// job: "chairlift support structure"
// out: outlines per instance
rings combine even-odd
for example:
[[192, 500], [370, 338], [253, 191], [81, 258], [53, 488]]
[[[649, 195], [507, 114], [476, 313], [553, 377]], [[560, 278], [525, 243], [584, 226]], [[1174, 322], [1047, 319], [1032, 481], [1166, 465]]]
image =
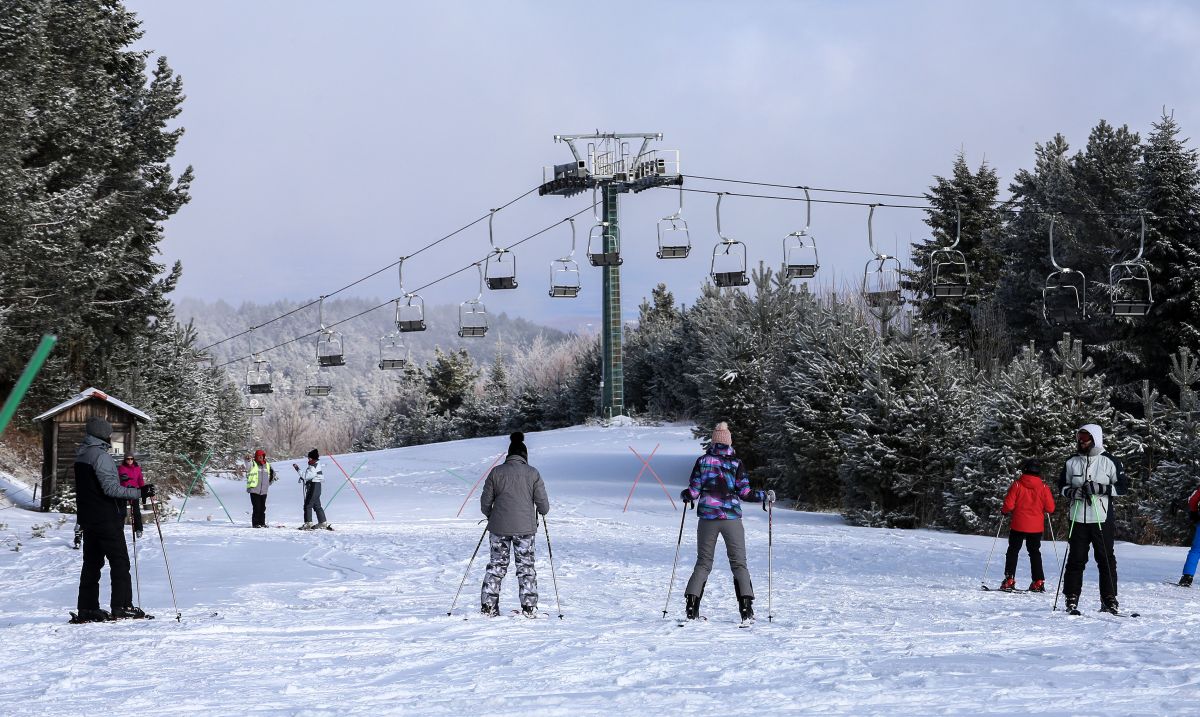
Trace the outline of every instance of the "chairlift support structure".
[[[749, 278], [747, 274], [747, 248], [744, 243], [730, 237], [726, 237], [722, 232], [721, 219], [721, 203], [725, 193], [718, 193], [716, 205], [716, 227], [720, 241], [714, 246], [710, 273], [717, 287], [724, 288], [745, 286], [749, 284]], [[725, 259], [719, 272], [717, 265], [719, 255]]]
[[963, 298], [969, 289], [969, 268], [964, 253], [956, 248], [961, 241], [961, 209], [956, 202], [956, 229], [955, 240], [950, 246], [932, 251], [929, 256], [932, 295], [936, 298]]
[[1111, 310], [1113, 316], [1143, 318], [1149, 313], [1154, 303], [1152, 289], [1152, 284], [1147, 266], [1142, 260], [1144, 251], [1146, 227], [1145, 212], [1139, 211], [1140, 228], [1138, 253], [1132, 260], [1116, 263], [1110, 267], [1109, 282], [1112, 293]]
[[[554, 141], [566, 143], [574, 161], [545, 167], [539, 194], [569, 197], [595, 189], [600, 207], [598, 242], [602, 239], [606, 246], [589, 248], [589, 255], [602, 252], [609, 257], [620, 257], [618, 197], [624, 193], [637, 193], [651, 188], [683, 185], [678, 150], [650, 149], [650, 143], [663, 139], [660, 133], [597, 133], [555, 136]], [[621, 314], [620, 263], [613, 261], [598, 264], [601, 271], [600, 299], [602, 304], [601, 348], [602, 352], [601, 415], [605, 418], [625, 414], [623, 391], [623, 325]]]
[[1049, 324], [1057, 326], [1065, 325], [1074, 319], [1087, 319], [1086, 302], [1086, 277], [1082, 272], [1060, 265], [1055, 258], [1054, 227], [1056, 216], [1052, 214], [1049, 229], [1050, 260], [1055, 270], [1048, 275], [1043, 290], [1043, 316]]
[[806, 207], [806, 223], [802, 230], [790, 233], [783, 240], [784, 261], [783, 266], [785, 278], [790, 280], [814, 278], [819, 270], [819, 259], [816, 240], [811, 231], [811, 197], [808, 187], [801, 187], [805, 195]]
[[459, 324], [458, 335], [462, 338], [476, 338], [485, 336], [489, 327], [486, 307], [482, 300], [484, 281], [484, 268], [478, 261], [475, 265], [479, 275], [479, 291], [476, 297], [461, 303], [459, 309]]
[[549, 297], [554, 298], [576, 298], [581, 288], [581, 277], [578, 263], [574, 259], [576, 248], [576, 229], [573, 216], [568, 219], [571, 231], [571, 249], [569, 255], [550, 261], [550, 282]]
[[319, 317], [320, 331], [316, 345], [316, 357], [318, 366], [322, 367], [345, 366], [344, 347], [344, 338], [342, 333], [326, 327], [323, 317], [323, 302], [326, 296], [321, 296], [319, 302]]
[[898, 259], [878, 251], [873, 241], [873, 216], [877, 204], [870, 204], [868, 218], [868, 236], [869, 248], [874, 256], [865, 263], [862, 284], [862, 294], [868, 311], [879, 320], [885, 322], [894, 317], [900, 310], [904, 302], [900, 285], [901, 267]]
[[688, 257], [692, 247], [687, 222], [682, 216], [683, 208], [683, 189], [680, 185], [678, 207], [676, 212], [658, 221], [656, 226], [658, 245], [656, 255], [658, 259], [682, 259]]
[[403, 264], [407, 257], [401, 257], [398, 266], [400, 292], [399, 296], [406, 300], [403, 304], [397, 303], [396, 316], [395, 320], [397, 329], [401, 333], [425, 331], [427, 327], [424, 318], [424, 300], [417, 293], [405, 291], [403, 281]]
[[487, 287], [491, 290], [509, 290], [517, 288], [518, 284], [516, 276], [516, 258], [514, 253], [506, 248], [497, 247], [494, 241], [493, 228], [494, 216], [498, 209], [490, 210], [488, 225], [489, 240], [492, 250], [485, 261], [484, 275]]

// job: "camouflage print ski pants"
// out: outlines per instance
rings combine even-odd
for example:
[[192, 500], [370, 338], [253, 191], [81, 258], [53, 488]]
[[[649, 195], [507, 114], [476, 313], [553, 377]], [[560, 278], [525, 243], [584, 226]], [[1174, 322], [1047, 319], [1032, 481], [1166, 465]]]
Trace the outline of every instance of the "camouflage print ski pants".
[[510, 560], [510, 551], [515, 553], [515, 559], [521, 607], [537, 607], [538, 599], [534, 558], [534, 534], [511, 536], [500, 536], [492, 534], [489, 538], [490, 546], [490, 559], [487, 565], [481, 592], [481, 605], [493, 608], [498, 608], [501, 585], [507, 572]]

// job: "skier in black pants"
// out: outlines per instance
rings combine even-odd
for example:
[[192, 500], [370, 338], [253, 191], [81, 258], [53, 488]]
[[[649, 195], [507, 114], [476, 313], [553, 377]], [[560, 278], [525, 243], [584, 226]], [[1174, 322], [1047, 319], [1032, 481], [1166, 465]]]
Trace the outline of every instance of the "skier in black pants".
[[1084, 569], [1088, 560], [1089, 549], [1094, 550], [1098, 571], [1102, 611], [1118, 614], [1117, 569], [1114, 550], [1115, 521], [1110, 498], [1122, 495], [1127, 491], [1128, 484], [1121, 462], [1104, 450], [1102, 429], [1097, 424], [1086, 424], [1077, 431], [1077, 454], [1067, 459], [1059, 483], [1062, 495], [1070, 499], [1069, 513], [1070, 525], [1069, 549], [1065, 571], [1063, 591], [1068, 611], [1077, 614]]
[[[81, 570], [77, 604], [77, 620], [81, 622], [99, 621], [115, 618], [141, 618], [147, 616], [140, 608], [134, 606], [130, 573], [130, 561], [123, 531], [127, 505], [132, 501], [155, 495], [154, 484], [146, 484], [139, 488], [121, 486], [116, 465], [108, 451], [112, 428], [107, 420], [93, 415], [85, 423], [85, 437], [77, 449], [74, 466], [77, 515], [82, 532], [83, 565]], [[110, 613], [99, 609], [100, 577], [106, 559], [109, 563], [111, 582]]]

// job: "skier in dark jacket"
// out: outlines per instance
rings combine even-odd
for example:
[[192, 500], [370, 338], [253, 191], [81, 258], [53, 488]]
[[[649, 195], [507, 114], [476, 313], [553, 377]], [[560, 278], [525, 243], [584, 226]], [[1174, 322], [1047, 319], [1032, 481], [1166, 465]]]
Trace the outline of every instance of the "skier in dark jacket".
[[1191, 587], [1197, 567], [1200, 562], [1200, 487], [1189, 497], [1188, 502], [1189, 515], [1193, 523], [1197, 524], [1193, 539], [1192, 545], [1186, 557], [1182, 575], [1178, 584], [1183, 587]]
[[720, 422], [714, 429], [708, 449], [695, 463], [688, 486], [680, 494], [686, 504], [696, 502], [699, 519], [697, 529], [697, 560], [685, 592], [686, 617], [690, 620], [698, 618], [700, 602], [713, 564], [716, 540], [720, 535], [725, 543], [741, 617], [744, 623], [752, 623], [754, 616], [752, 605], [754, 594], [747, 565], [744, 528], [741, 519], [741, 503], [746, 500], [775, 502], [774, 491], [751, 490], [748, 474], [740, 459], [735, 458], [730, 430], [725, 422]]
[[1117, 570], [1114, 550], [1115, 520], [1110, 498], [1122, 495], [1127, 491], [1128, 484], [1121, 462], [1104, 450], [1103, 431], [1098, 424], [1086, 424], [1077, 431], [1077, 454], [1067, 459], [1059, 483], [1062, 495], [1070, 500], [1068, 515], [1070, 520], [1069, 547], [1063, 586], [1068, 612], [1078, 613], [1078, 603], [1082, 586], [1083, 572], [1088, 560], [1089, 548], [1094, 550], [1098, 569], [1101, 610], [1116, 614], [1118, 610]]
[[[85, 437], [77, 449], [74, 465], [77, 514], [82, 531], [83, 566], [81, 570], [77, 604], [79, 622], [96, 621], [114, 618], [142, 618], [146, 614], [133, 604], [129, 556], [123, 532], [127, 502], [155, 495], [154, 484], [146, 484], [139, 488], [121, 486], [116, 465], [108, 452], [112, 428], [107, 420], [94, 416], [88, 418], [85, 424]], [[109, 563], [111, 582], [110, 614], [99, 608], [100, 578], [105, 559]]]
[[1044, 592], [1044, 573], [1040, 551], [1040, 543], [1043, 535], [1045, 515], [1055, 511], [1054, 495], [1041, 479], [1041, 460], [1028, 458], [1022, 465], [1022, 475], [1011, 484], [1003, 503], [1002, 512], [1007, 515], [1011, 514], [1009, 542], [1005, 565], [1005, 577], [999, 589], [1006, 591], [1015, 590], [1015, 572], [1021, 547], [1025, 545], [1029, 555], [1032, 581], [1029, 587], [1029, 592]]
[[550, 507], [544, 483], [537, 469], [528, 464], [528, 451], [521, 431], [511, 434], [506, 461], [491, 470], [486, 480], [480, 500], [481, 510], [488, 520], [490, 556], [481, 590], [481, 613], [492, 617], [499, 613], [499, 593], [510, 562], [510, 553], [514, 553], [522, 613], [527, 617], [536, 617], [538, 598], [534, 557], [534, 541], [537, 525], [537, 515], [546, 516]]

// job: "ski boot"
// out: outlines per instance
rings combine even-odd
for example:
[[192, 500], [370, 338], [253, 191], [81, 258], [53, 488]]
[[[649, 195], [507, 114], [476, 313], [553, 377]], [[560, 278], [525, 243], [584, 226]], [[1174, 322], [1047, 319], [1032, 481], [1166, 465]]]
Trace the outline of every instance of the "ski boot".
[[1102, 605], [1099, 611], [1116, 615], [1120, 614], [1118, 601], [1116, 596], [1102, 598]]
[[1015, 590], [1015, 577], [1011, 575], [1006, 575], [998, 589], [1001, 591], [1011, 592]]
[[687, 620], [697, 620], [700, 616], [700, 596], [692, 595], [685, 595], [685, 612]]
[[745, 627], [754, 623], [755, 619], [752, 607], [752, 603], [754, 599], [752, 596], [742, 596], [738, 598], [739, 610], [741, 621], [741, 626]]
[[1192, 587], [1193, 576], [1185, 574], [1181, 576], [1181, 577], [1178, 583], [1179, 587]]
[[70, 622], [74, 624], [93, 622], [102, 622], [112, 620], [112, 616], [108, 612], [101, 609], [80, 609], [78, 612], [72, 613]]
[[332, 526], [326, 521], [322, 521], [313, 526], [313, 529], [320, 529], [333, 530]]
[[537, 610], [536, 606], [522, 606], [522, 613], [523, 617], [532, 619], [537, 617]]
[[481, 615], [488, 617], [494, 617], [499, 615], [498, 605], [483, 604], [480, 611]]
[[1044, 580], [1035, 580], [1031, 582], [1027, 592], [1040, 593], [1044, 593], [1045, 589]]
[[310, 522], [306, 522], [301, 526], [299, 526], [298, 530], [311, 530], [315, 528], [315, 524]]
[[1067, 613], [1071, 615], [1079, 615], [1081, 614], [1078, 608], [1078, 604], [1079, 596], [1075, 595], [1065, 595]]
[[112, 619], [146, 619], [150, 617], [142, 610], [138, 607], [132, 606], [125, 606], [123, 607], [114, 607], [111, 612]]

